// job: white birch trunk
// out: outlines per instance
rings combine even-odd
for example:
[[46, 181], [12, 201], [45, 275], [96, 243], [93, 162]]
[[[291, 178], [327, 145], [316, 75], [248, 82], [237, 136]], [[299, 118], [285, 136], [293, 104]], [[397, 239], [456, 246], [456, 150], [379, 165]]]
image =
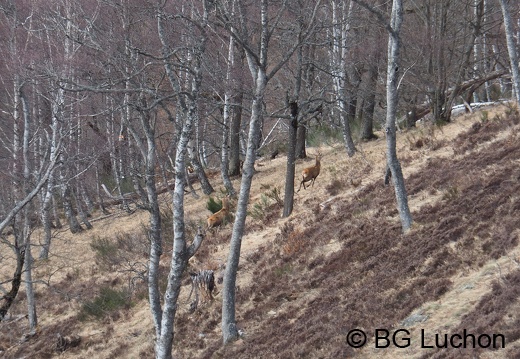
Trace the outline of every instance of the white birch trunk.
[[[22, 229], [23, 242], [26, 250], [25, 253], [25, 284], [28, 312], [28, 317], [30, 332], [34, 333], [36, 332], [37, 322], [36, 305], [32, 277], [32, 261], [30, 237], [31, 233], [30, 222], [30, 211], [32, 206], [26, 206], [23, 211], [23, 231]], [[24, 122], [22, 154], [24, 167], [23, 174], [23, 191], [24, 195], [28, 193], [30, 189], [29, 185], [31, 173], [31, 165], [29, 155], [29, 150], [31, 135], [31, 119], [30, 112], [27, 100], [21, 92], [20, 97], [22, 105]]]
[[227, 343], [237, 339], [239, 334], [236, 323], [235, 302], [236, 279], [240, 256], [242, 238], [244, 231], [248, 205], [256, 155], [256, 143], [260, 130], [259, 125], [262, 115], [262, 104], [264, 99], [267, 82], [266, 68], [267, 64], [268, 38], [268, 11], [267, 0], [261, 0], [261, 34], [258, 63], [250, 52], [246, 53], [249, 68], [255, 84], [255, 90], [252, 104], [246, 155], [244, 163], [241, 183], [229, 251], [223, 283], [222, 295], [223, 299], [222, 312], [222, 322], [223, 342]]
[[232, 94], [232, 71], [234, 64], [234, 41], [231, 35], [229, 41], [227, 65], [226, 78], [226, 90], [224, 98], [223, 119], [222, 146], [221, 144], [221, 174], [225, 188], [232, 197], [236, 194], [229, 176], [229, 147], [231, 106]]
[[332, 29], [332, 50], [330, 54], [330, 58], [332, 70], [333, 83], [336, 105], [340, 113], [338, 113], [343, 132], [343, 138], [348, 156], [353, 156], [356, 150], [352, 138], [348, 116], [347, 95], [347, 91], [346, 87], [348, 82], [346, 69], [347, 67], [347, 59], [349, 36], [352, 16], [353, 2], [350, 0], [347, 11], [345, 9], [346, 5], [343, 1], [331, 0], [332, 10], [332, 20], [333, 24]]
[[392, 176], [394, 185], [397, 203], [397, 207], [401, 220], [403, 232], [408, 231], [412, 223], [412, 219], [409, 208], [403, 173], [397, 156], [396, 147], [396, 116], [398, 100], [398, 85], [400, 41], [400, 31], [403, 15], [402, 0], [393, 0], [388, 49], [387, 88], [386, 136], [387, 148], [387, 164]]
[[[165, 34], [163, 13], [158, 15], [158, 35], [163, 47], [163, 52], [165, 56], [164, 67], [173, 90], [178, 94], [177, 101], [178, 110], [181, 114], [183, 122], [177, 142], [175, 161], [175, 184], [172, 201], [173, 211], [173, 229], [174, 233], [173, 246], [173, 251], [167, 285], [164, 297], [164, 306], [161, 310], [158, 283], [158, 273], [153, 274], [157, 277], [153, 278], [150, 267], [149, 279], [154, 281], [154, 289], [149, 282], [150, 301], [155, 301], [150, 305], [156, 330], [155, 355], [157, 359], [171, 359], [174, 336], [174, 321], [178, 305], [177, 303], [181, 287], [181, 280], [189, 258], [194, 255], [205, 237], [200, 227], [192, 244], [188, 247], [186, 243], [186, 235], [184, 219], [184, 197], [186, 158], [188, 143], [193, 135], [193, 126], [198, 119], [197, 110], [197, 100], [200, 89], [202, 76], [202, 55], [205, 50], [205, 34], [199, 38], [191, 40], [198, 44], [193, 46], [190, 88], [189, 87], [190, 96], [181, 95], [181, 86], [174, 73], [172, 65], [167, 56], [169, 52]], [[204, 9], [203, 22], [207, 20], [206, 8]]]
[[518, 56], [516, 49], [514, 34], [514, 30], [512, 22], [509, 8], [507, 0], [500, 0], [501, 7], [504, 21], [504, 25], [506, 34], [507, 45], [509, 56], [511, 70], [513, 81], [513, 86], [515, 94], [515, 98], [518, 105], [520, 106], [520, 76]]
[[255, 140], [258, 136], [261, 113], [261, 108], [265, 91], [266, 84], [266, 77], [264, 68], [259, 68], [257, 72], [255, 94], [253, 99], [247, 148], [244, 164], [241, 184], [230, 245], [223, 285], [222, 327], [224, 344], [238, 338], [238, 330], [236, 325], [235, 310], [235, 295], [236, 277], [240, 257], [241, 243], [245, 227], [245, 223], [252, 179], [254, 172], [254, 165], [256, 154]]

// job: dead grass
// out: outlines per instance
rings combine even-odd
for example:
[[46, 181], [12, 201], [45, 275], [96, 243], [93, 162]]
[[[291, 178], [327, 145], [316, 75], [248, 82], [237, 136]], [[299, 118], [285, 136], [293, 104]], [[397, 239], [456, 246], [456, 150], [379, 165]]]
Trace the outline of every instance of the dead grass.
[[[423, 129], [400, 137], [398, 152], [403, 160], [407, 188], [415, 224], [410, 233], [402, 235], [393, 190], [383, 185], [385, 140], [360, 144], [361, 151], [353, 158], [346, 158], [343, 148], [321, 148], [323, 172], [312, 188], [296, 194], [294, 215], [287, 219], [279, 218], [280, 208], [276, 201], [264, 208], [264, 218], [254, 220], [249, 217], [243, 242], [237, 294], [237, 321], [246, 334], [237, 343], [222, 348], [220, 334], [221, 296], [190, 315], [187, 300], [188, 285], [181, 295], [176, 323], [174, 356], [178, 358], [254, 358], [419, 357], [519, 356], [520, 270], [517, 263], [518, 254], [520, 199], [520, 143], [517, 114], [506, 109], [493, 109], [482, 122], [482, 115], [460, 117], [444, 128], [435, 129], [433, 139]], [[38, 273], [49, 285], [37, 287], [41, 328], [37, 336], [22, 345], [17, 342], [26, 329], [24, 320], [2, 323], [0, 329], [0, 347], [7, 359], [28, 355], [44, 358], [57, 355], [53, 347], [57, 333], [78, 334], [82, 339], [81, 344], [60, 354], [64, 358], [152, 357], [153, 353], [153, 329], [145, 295], [131, 308], [122, 309], [118, 315], [102, 322], [78, 322], [77, 315], [83, 302], [96, 296], [92, 289], [107, 285], [125, 287], [127, 278], [116, 271], [108, 273], [95, 264], [95, 256], [86, 238], [136, 231], [146, 220], [146, 213], [98, 221], [93, 231], [74, 236], [62, 232], [54, 244], [54, 258], [39, 265]], [[465, 328], [486, 332], [500, 332], [506, 335], [508, 345], [503, 351], [451, 352], [425, 352], [413, 347], [406, 351], [393, 349], [375, 352], [373, 347], [355, 351], [344, 343], [346, 334], [352, 328], [362, 328], [369, 334], [376, 328], [397, 328], [413, 313], [422, 313], [426, 319], [409, 330], [425, 328], [433, 332], [456, 332]], [[228, 224], [210, 233], [191, 265], [198, 269], [215, 268], [225, 262], [232, 225]], [[285, 157], [261, 161], [253, 183], [251, 203], [260, 202], [267, 191], [283, 183]], [[187, 219], [194, 227], [210, 214], [205, 208], [206, 198], [196, 199], [186, 196]], [[24, 314], [23, 293], [13, 310], [14, 314]], [[167, 272], [169, 251], [164, 257], [164, 277]], [[308, 163], [299, 161], [297, 171]], [[319, 205], [330, 198], [326, 206]]]

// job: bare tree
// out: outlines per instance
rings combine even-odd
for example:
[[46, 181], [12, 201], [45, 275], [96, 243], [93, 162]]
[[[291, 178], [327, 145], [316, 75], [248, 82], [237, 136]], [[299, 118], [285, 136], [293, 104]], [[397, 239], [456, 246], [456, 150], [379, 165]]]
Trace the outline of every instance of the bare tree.
[[[233, 196], [236, 194], [229, 176], [229, 145], [231, 138], [231, 121], [232, 111], [233, 87], [232, 71], [235, 64], [235, 41], [232, 36], [229, 36], [228, 53], [226, 75], [226, 88], [224, 97], [223, 120], [223, 129], [221, 149], [221, 174], [225, 188], [229, 194]], [[236, 141], [236, 137], [232, 140]]]
[[[285, 50], [278, 61], [268, 66], [270, 41], [289, 4], [284, 2], [279, 8], [270, 8], [268, 0], [262, 0], [259, 4], [259, 33], [258, 42], [254, 43], [252, 34], [249, 28], [255, 21], [249, 17], [245, 5], [240, 1], [236, 1], [236, 17], [233, 17], [228, 7], [221, 3], [217, 3], [217, 15], [223, 27], [227, 29], [237, 42], [244, 49], [253, 83], [253, 97], [251, 108], [246, 156], [243, 167], [242, 179], [236, 211], [229, 252], [224, 279], [222, 317], [223, 342], [227, 343], [238, 338], [238, 331], [235, 315], [235, 287], [240, 255], [241, 242], [245, 227], [245, 223], [252, 180], [258, 140], [263, 114], [263, 103], [267, 84], [275, 75], [289, 60], [301, 45], [300, 41], [304, 41], [312, 30], [312, 25], [303, 31], [303, 35], [299, 42], [296, 38], [291, 48]], [[313, 19], [319, 6], [319, 1], [314, 4], [310, 18]], [[276, 15], [272, 17], [268, 16], [270, 11], [276, 11]], [[308, 23], [313, 24], [313, 20]]]
[[[241, 76], [238, 76], [236, 81], [237, 85], [231, 100], [232, 100], [230, 126], [230, 133], [229, 142], [230, 146], [229, 157], [229, 176], [236, 176], [240, 175], [241, 169], [241, 160], [240, 153], [241, 155], [240, 137], [242, 118], [242, 110], [244, 95], [242, 87], [243, 85]], [[243, 71], [243, 56], [240, 56], [239, 59], [235, 59], [235, 65], [240, 73]]]
[[397, 156], [396, 147], [396, 116], [398, 100], [399, 62], [400, 42], [400, 31], [403, 18], [403, 13], [402, 0], [393, 0], [391, 19], [389, 27], [387, 82], [387, 106], [386, 121], [387, 161], [387, 165], [391, 173], [394, 185], [397, 203], [397, 208], [400, 216], [403, 232], [409, 231], [412, 223], [412, 219], [409, 208], [403, 173]]
[[[0, 130], [4, 135], [8, 133], [12, 136], [9, 142], [5, 135], [0, 142], [2, 146], [1, 152], [11, 155], [3, 157], [9, 159], [4, 168], [9, 172], [10, 181], [5, 183], [1, 191], [4, 203], [0, 223], [0, 235], [9, 224], [13, 228], [14, 240], [2, 237], [0, 243], [12, 249], [16, 259], [16, 266], [11, 283], [11, 290], [1, 297], [0, 320], [2, 320], [17, 296], [24, 275], [24, 279], [27, 299], [29, 327], [32, 333], [36, 330], [37, 322], [36, 308], [32, 277], [31, 235], [33, 228], [32, 214], [35, 206], [34, 199], [45, 186], [55, 170], [61, 150], [61, 138], [53, 143], [34, 140], [37, 127], [44, 134], [47, 130], [50, 138], [58, 139], [57, 129], [39, 123], [35, 127], [33, 115], [39, 111], [32, 107], [30, 94], [36, 92], [31, 81], [32, 48], [39, 46], [32, 32], [35, 10], [33, 6], [24, 7], [9, 1], [1, 7], [3, 17], [0, 22], [2, 29], [8, 33], [7, 40], [8, 48], [1, 69], [3, 79], [13, 83], [12, 92], [5, 98], [11, 101], [2, 102], [2, 114], [8, 114], [8, 121], [3, 121]], [[26, 27], [23, 31], [19, 30], [24, 21]], [[40, 165], [36, 165], [38, 159]]]
[[[31, 223], [30, 214], [32, 207], [30, 202], [23, 210], [23, 225], [21, 233], [21, 242], [18, 237], [14, 239], [25, 247], [25, 279], [25, 287], [27, 302], [29, 327], [31, 333], [35, 333], [37, 325], [37, 321], [36, 304], [35, 300], [32, 276], [32, 262], [33, 260], [31, 252]], [[23, 172], [23, 180], [22, 189], [24, 194], [30, 191], [30, 187], [32, 172], [32, 160], [29, 153], [30, 149], [30, 141], [32, 136], [33, 128], [32, 120], [29, 108], [28, 100], [24, 94], [23, 86], [19, 90], [22, 107], [23, 117], [23, 133], [22, 150]]]
[[352, 17], [353, 7], [354, 1], [349, 1], [348, 6], [346, 1], [331, 0], [332, 16], [332, 45], [330, 57], [332, 72], [332, 76], [336, 105], [343, 132], [343, 137], [348, 156], [354, 156], [356, 149], [352, 137], [350, 120], [352, 116], [349, 116], [350, 99], [348, 95], [349, 77], [347, 72], [352, 66], [348, 64], [348, 55]]
[[506, 36], [508, 53], [509, 53], [510, 66], [513, 79], [513, 84], [517, 103], [520, 107], [520, 76], [518, 55], [516, 49], [515, 39], [513, 25], [511, 19], [508, 1], [506, 0], [500, 0], [500, 4], [502, 11]]
[[158, 258], [155, 254], [150, 256], [149, 281], [149, 294], [152, 314], [156, 331], [156, 343], [155, 348], [156, 358], [170, 359], [174, 336], [174, 320], [178, 307], [177, 302], [180, 291], [182, 277], [188, 261], [195, 253], [204, 239], [204, 234], [200, 226], [191, 245], [187, 246], [184, 216], [184, 187], [186, 182], [185, 173], [186, 164], [185, 159], [189, 141], [193, 133], [194, 124], [198, 121], [197, 104], [202, 78], [202, 57], [204, 53], [207, 36], [205, 32], [208, 20], [208, 3], [204, 2], [202, 8], [188, 7], [186, 17], [189, 21], [187, 26], [190, 37], [186, 39], [189, 50], [187, 56], [190, 72], [189, 88], [181, 92], [181, 84], [173, 71], [172, 52], [166, 37], [166, 24], [167, 14], [164, 7], [159, 6], [157, 20], [158, 35], [162, 46], [163, 62], [165, 71], [172, 88], [177, 95], [177, 105], [182, 115], [182, 126], [177, 140], [175, 162], [175, 184], [172, 201], [173, 209], [173, 228], [174, 232], [173, 251], [167, 285], [164, 295], [164, 305], [161, 309], [158, 282]]
[[298, 103], [296, 100], [292, 100], [289, 104], [290, 112], [289, 131], [288, 135], [289, 139], [287, 146], [286, 184], [285, 187], [284, 202], [283, 217], [288, 217], [292, 213], [294, 201], [294, 188], [295, 170], [296, 148], [297, 137], [298, 121]]

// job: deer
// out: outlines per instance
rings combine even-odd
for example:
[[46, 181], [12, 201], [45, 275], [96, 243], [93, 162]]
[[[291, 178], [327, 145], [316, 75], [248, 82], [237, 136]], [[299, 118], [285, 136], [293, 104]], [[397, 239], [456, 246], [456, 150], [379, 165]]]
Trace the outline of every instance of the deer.
[[320, 173], [321, 164], [320, 162], [322, 155], [318, 152], [319, 153], [315, 155], [315, 165], [310, 167], [305, 168], [302, 172], [302, 180], [300, 184], [300, 186], [297, 192], [299, 192], [303, 184], [304, 189], [306, 189], [305, 182], [307, 182], [312, 181], [311, 186], [313, 186], [316, 178], [317, 178]]
[[226, 197], [222, 199], [222, 208], [217, 212], [210, 216], [207, 220], [207, 229], [213, 228], [221, 225], [224, 221], [229, 215], [230, 214], [229, 207], [229, 201], [227, 197]]

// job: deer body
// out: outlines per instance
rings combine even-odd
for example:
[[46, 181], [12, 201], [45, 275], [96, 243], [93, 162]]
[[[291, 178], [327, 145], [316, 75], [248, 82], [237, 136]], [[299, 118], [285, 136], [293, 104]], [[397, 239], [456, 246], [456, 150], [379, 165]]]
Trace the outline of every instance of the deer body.
[[302, 172], [302, 180], [299, 187], [298, 192], [299, 192], [303, 184], [304, 189], [306, 189], [305, 183], [311, 181], [312, 181], [311, 185], [312, 187], [316, 179], [320, 173], [321, 164], [320, 162], [321, 158], [321, 154], [318, 153], [316, 156], [316, 160], [315, 165], [304, 169]]
[[219, 226], [223, 223], [225, 218], [229, 215], [229, 202], [227, 198], [223, 198], [222, 201], [222, 209], [210, 216], [207, 220], [207, 227], [208, 229], [213, 228]]

